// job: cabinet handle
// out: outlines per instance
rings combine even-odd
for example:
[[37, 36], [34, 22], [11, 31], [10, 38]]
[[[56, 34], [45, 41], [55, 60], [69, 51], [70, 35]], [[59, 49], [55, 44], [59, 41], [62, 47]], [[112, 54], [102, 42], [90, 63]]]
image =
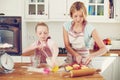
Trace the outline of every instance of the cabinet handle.
[[47, 16], [49, 14], [44, 14]]
[[64, 16], [66, 15], [65, 13]]

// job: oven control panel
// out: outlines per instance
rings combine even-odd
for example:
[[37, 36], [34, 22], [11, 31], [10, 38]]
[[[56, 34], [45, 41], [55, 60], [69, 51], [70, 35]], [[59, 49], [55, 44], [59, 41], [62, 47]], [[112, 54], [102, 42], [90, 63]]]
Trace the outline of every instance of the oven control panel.
[[0, 25], [5, 26], [7, 25], [12, 26], [20, 26], [21, 24], [21, 17], [15, 16], [0, 16]]

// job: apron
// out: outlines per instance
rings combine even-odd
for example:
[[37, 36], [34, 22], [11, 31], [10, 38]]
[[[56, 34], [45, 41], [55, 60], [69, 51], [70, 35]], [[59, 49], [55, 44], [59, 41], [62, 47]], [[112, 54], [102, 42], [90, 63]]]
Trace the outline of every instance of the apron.
[[[40, 60], [40, 63], [47, 63], [46, 61], [47, 55], [46, 57], [46, 52], [48, 56], [51, 57], [52, 57], [52, 53], [47, 43], [44, 48], [44, 51], [37, 49], [35, 51], [35, 55], [37, 59], [39, 56]], [[42, 44], [38, 41], [37, 45], [41, 45]]]
[[[88, 50], [85, 46], [84, 37], [84, 31], [83, 33], [84, 29], [83, 28], [82, 32], [78, 33], [75, 33], [72, 28], [73, 28], [71, 25], [71, 29], [68, 31], [69, 41], [72, 48], [72, 49], [82, 56], [82, 63], [84, 63], [85, 57], [89, 55], [89, 48]], [[76, 62], [75, 60], [75, 56], [74, 58], [68, 51], [67, 56], [66, 62], [70, 64]]]

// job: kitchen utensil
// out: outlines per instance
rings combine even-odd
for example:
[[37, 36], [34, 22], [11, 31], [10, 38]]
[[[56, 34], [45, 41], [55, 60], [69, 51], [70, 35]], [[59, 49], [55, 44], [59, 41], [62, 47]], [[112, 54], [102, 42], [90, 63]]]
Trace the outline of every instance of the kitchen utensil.
[[40, 56], [38, 56], [32, 55], [31, 58], [31, 66], [37, 68], [39, 66], [40, 62]]
[[86, 76], [94, 74], [97, 72], [100, 72], [102, 70], [98, 69], [91, 68], [87, 68], [85, 69], [76, 70], [72, 70], [69, 72], [63, 72], [62, 75], [64, 77], [75, 77]]
[[49, 57], [45, 50], [42, 49], [43, 53], [45, 54], [47, 58], [46, 59], [47, 63], [51, 68], [52, 66], [52, 62], [51, 57]]
[[6, 54], [8, 53], [4, 53], [0, 55], [0, 68], [4, 71], [2, 72], [6, 72], [6, 73], [13, 70], [14, 64], [13, 60], [10, 55]]

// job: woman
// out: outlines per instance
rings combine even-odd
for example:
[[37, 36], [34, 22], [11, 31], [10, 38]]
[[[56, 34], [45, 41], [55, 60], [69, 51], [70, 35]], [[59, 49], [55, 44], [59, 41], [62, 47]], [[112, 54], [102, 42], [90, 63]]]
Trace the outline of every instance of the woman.
[[[66, 22], [63, 24], [63, 33], [64, 43], [67, 50], [68, 51], [67, 56], [66, 62], [70, 63], [77, 62], [79, 64], [83, 64], [88, 65], [94, 57], [99, 56], [105, 53], [107, 50], [103, 42], [99, 36], [99, 35], [94, 27], [93, 27], [86, 21], [86, 17], [87, 13], [84, 3], [80, 2], [77, 2], [73, 3], [73, 4], [70, 9], [70, 15], [72, 19], [72, 21]], [[99, 50], [96, 52], [92, 54], [89, 54], [89, 51], [90, 41], [92, 37], [99, 47]]]

